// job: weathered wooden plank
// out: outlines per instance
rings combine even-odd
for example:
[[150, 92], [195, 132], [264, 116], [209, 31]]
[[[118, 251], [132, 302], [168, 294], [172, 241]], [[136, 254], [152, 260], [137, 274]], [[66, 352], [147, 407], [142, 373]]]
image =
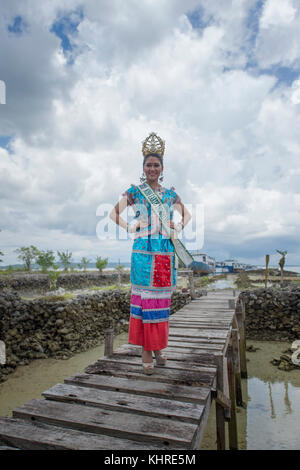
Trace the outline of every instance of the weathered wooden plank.
[[113, 362], [108, 362], [99, 360], [85, 369], [85, 373], [112, 375], [130, 378], [138, 378], [138, 379], [155, 381], [194, 386], [202, 386], [207, 387], [211, 386], [215, 378], [215, 373], [208, 371], [204, 372], [180, 370], [160, 367], [155, 369], [155, 373], [150, 376], [144, 374], [141, 367], [137, 365], [115, 363]]
[[174, 319], [170, 319], [170, 325], [175, 324], [184, 324], [184, 328], [189, 326], [189, 324], [194, 325], [198, 325], [198, 328], [209, 329], [217, 327], [223, 328], [227, 328], [232, 325], [232, 318], [224, 320], [212, 319], [202, 319], [204, 318], [199, 319], [195, 318], [196, 319], [186, 318], [178, 318]]
[[174, 321], [195, 322], [204, 323], [208, 323], [227, 324], [232, 322], [232, 315], [225, 317], [221, 317], [217, 315], [194, 315], [188, 314], [190, 315], [185, 315], [180, 315], [174, 316], [170, 315], [170, 321]]
[[215, 340], [211, 340], [199, 339], [197, 343], [195, 338], [195, 342], [189, 340], [185, 338], [177, 337], [171, 337], [168, 342], [168, 346], [170, 346], [178, 348], [183, 348], [185, 347], [197, 349], [207, 349], [208, 351], [218, 349], [222, 349], [223, 345], [224, 345], [224, 341], [219, 339]]
[[109, 390], [132, 394], [138, 394], [142, 396], [146, 396], [162, 398], [166, 398], [187, 402], [200, 403], [205, 404], [210, 394], [210, 388], [192, 386], [176, 385], [157, 381], [153, 382], [135, 379], [135, 380], [122, 377], [108, 376], [80, 373], [79, 373], [64, 380], [65, 383], [74, 384], [87, 387], [96, 388], [102, 390]]
[[192, 403], [181, 402], [177, 400], [170, 400], [166, 398], [157, 398], [142, 396], [136, 394], [132, 394], [82, 387], [77, 385], [65, 384], [57, 384], [42, 394], [45, 398], [60, 401], [99, 407], [105, 409], [122, 411], [125, 413], [137, 414], [187, 422], [198, 424], [199, 423], [204, 409], [203, 405]]
[[170, 321], [180, 321], [201, 322], [220, 323], [231, 322], [232, 320], [233, 315], [232, 314], [228, 315], [226, 313], [226, 316], [220, 313], [218, 313], [213, 315], [203, 314], [199, 314], [199, 312], [195, 314], [180, 312], [182, 314], [176, 314], [176, 316], [172, 315], [170, 317]]
[[[188, 343], [183, 347], [174, 347], [170, 344], [164, 351], [168, 357], [165, 366], [157, 365], [155, 359], [153, 360], [155, 368], [154, 371], [155, 374], [158, 368], [166, 368], [191, 370], [197, 370], [199, 371], [206, 367], [213, 367], [207, 363], [206, 360], [215, 356], [213, 355], [220, 352], [223, 350], [218, 348], [212, 349], [197, 349], [196, 355], [187, 351], [188, 347]], [[141, 366], [141, 356], [127, 355], [115, 353], [110, 359], [100, 358], [107, 361], [111, 360], [114, 362], [136, 364], [134, 365]], [[202, 364], [202, 358], [204, 361]], [[184, 367], [182, 364], [184, 362]]]
[[203, 347], [193, 348], [189, 348], [188, 346], [180, 347], [182, 348], [175, 347], [170, 344], [164, 351], [165, 351], [167, 355], [172, 352], [175, 353], [179, 354], [185, 357], [185, 355], [189, 355], [189, 358], [191, 361], [196, 360], [196, 356], [200, 356], [204, 354], [210, 354], [213, 356], [214, 353], [222, 351], [222, 345], [215, 345], [217, 346], [210, 345], [209, 344], [207, 348], [205, 344]]
[[197, 343], [200, 345], [211, 344], [215, 345], [216, 344], [223, 344], [225, 340], [224, 338], [212, 338], [193, 336], [192, 337], [186, 336], [181, 336], [180, 334], [176, 334], [176, 338], [171, 332], [169, 335], [169, 341], [176, 341], [180, 342], [182, 341], [192, 343]]
[[[173, 352], [171, 347], [164, 350], [169, 358], [164, 366], [157, 365], [154, 359], [155, 371], [156, 374], [157, 368], [163, 368], [165, 371], [170, 369], [174, 370], [195, 371], [193, 372], [216, 374], [216, 368], [213, 362], [208, 359], [213, 358], [213, 354], [208, 354], [204, 351], [200, 354], [192, 354], [182, 348], [181, 352], [175, 347]], [[135, 365], [140, 368], [141, 364], [141, 358], [132, 356], [123, 356], [119, 357], [117, 353], [113, 357], [107, 358], [104, 357], [99, 360], [109, 363], [114, 363]]]
[[[221, 349], [226, 342], [226, 338], [209, 338], [187, 337], [180, 336], [178, 335], [174, 336], [170, 334], [168, 344], [171, 346], [186, 347], [200, 349], [215, 349], [216, 347]], [[114, 354], [134, 355], [133, 356], [141, 357], [142, 352], [141, 348], [137, 348], [129, 344], [124, 344], [124, 345], [114, 350]]]
[[187, 304], [180, 309], [181, 310], [194, 310], [198, 309], [203, 310], [207, 308], [209, 311], [209, 309], [213, 309], [230, 310], [229, 306], [228, 299], [233, 299], [233, 297], [229, 297], [226, 299], [218, 299], [218, 301], [211, 298], [207, 298], [207, 300], [203, 299], [200, 300], [196, 302], [192, 302]]
[[222, 331], [206, 329], [194, 328], [196, 329], [184, 328], [178, 328], [170, 327], [170, 335], [177, 336], [190, 337], [195, 338], [193, 337], [204, 338], [226, 338], [228, 333], [227, 331]]
[[232, 324], [232, 319], [233, 315], [231, 315], [227, 317], [221, 318], [217, 315], [211, 316], [205, 315], [201, 316], [181, 315], [183, 316], [172, 317], [171, 315], [170, 320], [172, 322], [181, 322], [188, 323], [186, 322], [195, 323], [200, 323], [201, 327], [206, 325], [204, 324], [208, 323], [210, 325], [218, 324], [216, 325], [221, 325], [226, 324], [224, 325]]
[[206, 309], [196, 309], [176, 312], [176, 315], [181, 314], [184, 316], [191, 315], [200, 317], [215, 318], [225, 319], [228, 318], [234, 314], [234, 310], [223, 309], [219, 308], [220, 309], [214, 308], [208, 309], [204, 308]]
[[198, 425], [159, 418], [126, 413], [81, 405], [77, 405], [48, 400], [41, 400], [33, 399], [28, 403], [16, 409], [13, 413], [13, 417], [18, 418], [40, 421], [46, 423], [99, 434], [104, 434], [112, 436], [145, 442], [159, 443], [168, 442], [171, 449], [173, 444], [181, 445], [185, 448], [190, 448], [195, 433]]
[[[185, 354], [189, 354], [193, 353], [197, 354], [210, 353], [211, 351], [212, 355], [215, 351], [222, 351], [224, 343], [215, 345], [206, 343], [205, 344], [197, 343], [192, 343], [191, 347], [189, 342], [178, 342], [170, 341], [168, 347], [163, 351], [167, 353], [168, 359], [172, 359], [176, 361], [176, 357]], [[136, 363], [141, 362], [141, 354], [133, 350], [123, 348], [123, 350], [119, 349], [115, 351], [112, 357], [114, 359], [119, 359], [121, 363], [121, 361], [128, 360], [133, 357], [137, 359]], [[173, 361], [174, 367], [176, 365]], [[172, 352], [172, 355], [168, 354]], [[193, 356], [191, 359], [195, 358]]]
[[[209, 363], [213, 363], [213, 357], [215, 353], [223, 350], [225, 343], [216, 345], [207, 343], [203, 344], [198, 343], [180, 342], [180, 338], [178, 342], [170, 340], [168, 347], [164, 350], [166, 353], [168, 358], [167, 365], [174, 368], [182, 368], [182, 365], [177, 362], [180, 361], [185, 361], [188, 365], [194, 363], [201, 364], [204, 366]], [[125, 347], [116, 349], [111, 359], [124, 363], [132, 363], [131, 358], [135, 357], [135, 364], [141, 364], [141, 352], [135, 348]]]
[[171, 315], [170, 320], [176, 319], [177, 320], [193, 321], [222, 322], [226, 322], [224, 321], [230, 322], [232, 321], [233, 313], [228, 314], [228, 313], [224, 314], [224, 313], [215, 312], [212, 314], [202, 313], [198, 311], [197, 313], [187, 312], [180, 312], [180, 315], [176, 313], [176, 316]]
[[[216, 367], [207, 364], [201, 365], [199, 363], [197, 355], [186, 351], [186, 354], [182, 354], [181, 361], [167, 361], [166, 366], [155, 366], [154, 374], [147, 379], [160, 380], [160, 379], [167, 380], [185, 380], [189, 382], [195, 379], [196, 383], [200, 377], [203, 383], [207, 381], [210, 382], [216, 376]], [[131, 372], [136, 372], [140, 374], [144, 377], [140, 361], [137, 358], [136, 362], [129, 364], [128, 361], [122, 362], [108, 358], [109, 359], [103, 358], [96, 362], [97, 367], [99, 367], [106, 369], [123, 370], [127, 370]], [[181, 364], [183, 360], [186, 364]]]
[[105, 339], [105, 346], [104, 355], [108, 357], [113, 354], [113, 350], [114, 334], [114, 330], [111, 328], [110, 328], [106, 330]]
[[188, 313], [197, 313], [197, 312], [205, 314], [212, 314], [212, 315], [216, 313], [221, 315], [224, 314], [228, 314], [233, 312], [235, 310], [229, 308], [225, 306], [217, 306], [212, 304], [210, 305], [203, 305], [191, 306], [191, 304], [188, 304], [188, 305], [184, 307], [175, 313], [174, 314], [174, 315], [179, 313], [177, 312], [183, 313], [181, 314]]
[[206, 328], [212, 330], [223, 331], [227, 331], [230, 325], [230, 324], [223, 325], [221, 324], [204, 323], [204, 324], [199, 323], [187, 322], [172, 321], [169, 325], [171, 329], [172, 328], [186, 328], [193, 329]]
[[180, 310], [175, 313], [171, 315], [171, 319], [174, 318], [183, 318], [204, 319], [229, 320], [233, 317], [233, 312], [223, 311], [207, 311], [196, 309], [198, 310], [188, 311]]
[[[0, 440], [10, 446], [23, 450], [106, 450], [110, 449], [119, 450], [126, 450], [130, 449], [135, 450], [157, 450], [168, 449], [168, 445], [163, 442], [155, 444], [148, 442], [143, 443], [138, 441], [123, 439], [115, 437], [97, 434], [67, 428], [35, 421], [11, 418], [1, 418], [0, 423]], [[172, 448], [183, 448], [174, 444], [173, 443]]]

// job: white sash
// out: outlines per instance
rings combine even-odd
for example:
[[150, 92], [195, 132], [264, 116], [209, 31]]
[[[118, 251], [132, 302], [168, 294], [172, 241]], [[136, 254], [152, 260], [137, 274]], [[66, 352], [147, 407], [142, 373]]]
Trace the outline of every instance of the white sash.
[[163, 226], [168, 236], [171, 240], [174, 246], [175, 252], [178, 257], [185, 266], [187, 267], [194, 261], [192, 256], [187, 250], [180, 240], [174, 236], [174, 231], [168, 224], [170, 218], [160, 198], [146, 182], [141, 185], [137, 186], [139, 190], [150, 204], [154, 211], [157, 215]]

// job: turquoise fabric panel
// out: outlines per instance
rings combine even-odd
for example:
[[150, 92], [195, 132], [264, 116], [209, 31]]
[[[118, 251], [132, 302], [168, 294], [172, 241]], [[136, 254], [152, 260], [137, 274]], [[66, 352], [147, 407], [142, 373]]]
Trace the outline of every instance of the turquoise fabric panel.
[[166, 253], [174, 252], [174, 247], [170, 239], [168, 238], [163, 238], [160, 234], [160, 238], [152, 238], [151, 236], [146, 238], [138, 238], [134, 240], [133, 247], [134, 250], [140, 250], [152, 252], [168, 252]]
[[176, 285], [177, 283], [177, 269], [175, 269], [175, 255], [173, 258], [173, 277], [172, 281], [173, 285]]
[[[143, 286], [147, 287], [151, 286], [151, 275], [152, 263], [154, 263], [154, 253], [174, 253], [174, 247], [170, 239], [160, 233], [161, 229], [157, 231], [159, 232], [146, 235], [143, 237], [135, 239], [133, 243], [133, 250], [141, 251], [144, 253], [137, 253], [133, 252], [131, 258], [131, 284], [138, 286]], [[135, 205], [136, 214], [136, 218], [143, 216], [143, 218], [148, 217], [149, 225], [151, 222], [151, 209], [150, 205], [135, 185], [130, 185], [132, 186], [122, 195], [126, 195], [130, 205]], [[160, 187], [159, 197], [163, 200], [161, 201], [168, 206], [170, 213], [170, 218], [172, 221], [173, 213], [173, 205], [181, 200], [173, 188], [169, 189]], [[175, 287], [177, 279], [177, 270], [175, 270], [175, 257], [172, 255], [172, 276], [171, 283]]]
[[132, 253], [131, 260], [131, 283], [135, 285], [150, 286], [151, 271], [153, 259], [152, 255], [148, 254], [140, 253]]

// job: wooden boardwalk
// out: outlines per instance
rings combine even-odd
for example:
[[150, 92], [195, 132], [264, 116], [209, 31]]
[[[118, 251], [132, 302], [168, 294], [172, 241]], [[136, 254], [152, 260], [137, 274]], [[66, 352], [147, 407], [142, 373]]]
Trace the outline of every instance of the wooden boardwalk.
[[141, 364], [141, 348], [127, 344], [107, 354], [82, 372], [66, 379], [43, 393], [44, 398], [34, 399], [14, 410], [12, 418], [0, 418], [0, 448], [34, 449], [119, 450], [144, 450], [201, 449], [201, 443], [212, 401], [216, 399], [216, 433], [218, 449], [225, 449], [225, 429], [228, 422], [229, 449], [237, 449], [237, 433], [234, 407], [242, 401], [240, 381], [241, 375], [246, 377], [245, 343], [243, 325], [244, 316], [243, 307], [238, 300], [238, 294], [231, 290], [212, 292], [188, 304], [170, 317], [170, 327], [169, 344], [167, 350], [168, 360], [166, 366], [156, 367], [153, 376], [143, 374]]

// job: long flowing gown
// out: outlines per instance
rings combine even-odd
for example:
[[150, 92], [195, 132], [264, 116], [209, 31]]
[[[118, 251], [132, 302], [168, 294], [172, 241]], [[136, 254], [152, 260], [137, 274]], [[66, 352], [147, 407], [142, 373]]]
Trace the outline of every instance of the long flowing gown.
[[[168, 343], [170, 306], [172, 293], [176, 288], [177, 274], [175, 259], [174, 247], [171, 241], [165, 233], [159, 220], [151, 210], [151, 206], [135, 185], [131, 186], [124, 194], [127, 198], [128, 202], [133, 208], [137, 218], [140, 217], [147, 221], [148, 226], [143, 229], [137, 231], [133, 245], [131, 259], [131, 298], [129, 332], [129, 343], [142, 346], [149, 351], [165, 349]], [[173, 217], [173, 205], [181, 200], [173, 187], [169, 189], [159, 186], [156, 191], [169, 213], [171, 221]]]

